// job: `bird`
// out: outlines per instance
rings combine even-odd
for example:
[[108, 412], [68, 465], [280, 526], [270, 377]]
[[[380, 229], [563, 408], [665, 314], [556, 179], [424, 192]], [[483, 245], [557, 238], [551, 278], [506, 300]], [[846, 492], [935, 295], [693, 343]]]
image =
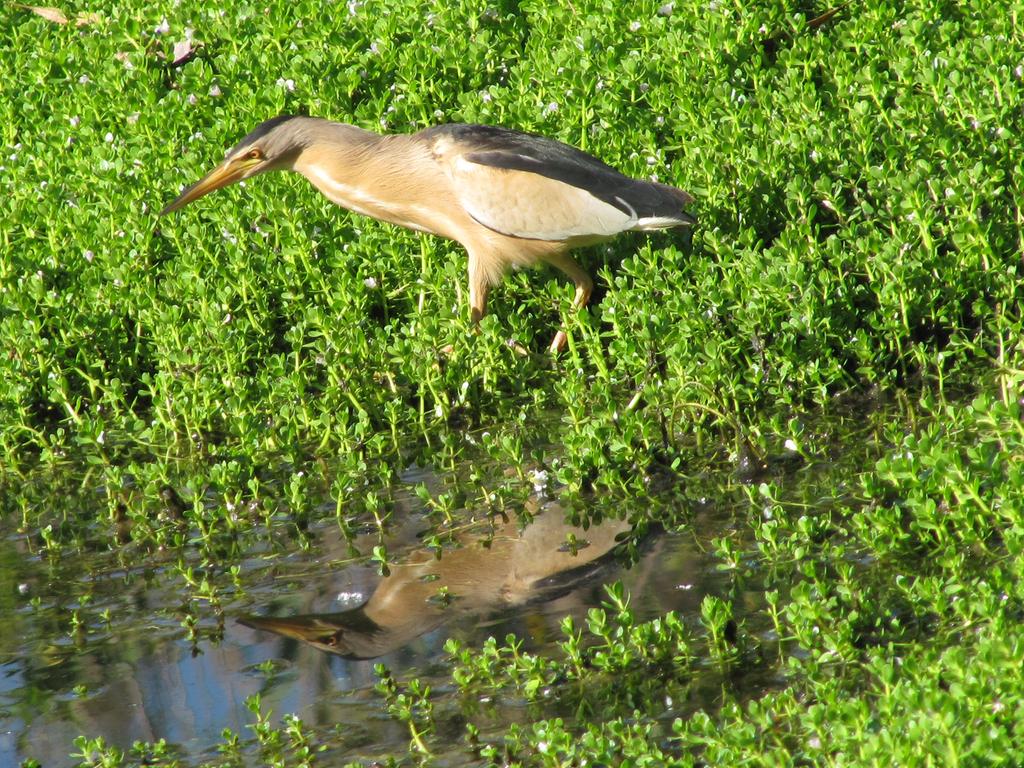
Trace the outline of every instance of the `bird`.
[[432, 549], [415, 549], [404, 562], [391, 567], [362, 605], [345, 611], [277, 617], [248, 615], [237, 618], [245, 626], [299, 640], [317, 649], [349, 659], [372, 659], [400, 648], [458, 616], [486, 616], [494, 612], [554, 600], [595, 579], [612, 564], [633, 529], [629, 521], [608, 519], [584, 529], [566, 522], [564, 508], [555, 502], [540, 503], [533, 497], [525, 503], [532, 520], [524, 527], [514, 518], [496, 527], [491, 538], [478, 533], [461, 533], [457, 548], [445, 550], [439, 557]]
[[[459, 242], [468, 253], [468, 282], [471, 321], [477, 325], [486, 313], [489, 289], [500, 283], [507, 270], [545, 263], [565, 274], [575, 285], [574, 312], [587, 305], [595, 283], [570, 254], [573, 249], [602, 242], [628, 231], [647, 231], [694, 225], [696, 219], [683, 208], [695, 202], [693, 195], [670, 185], [628, 177], [588, 153], [557, 140], [504, 127], [473, 124], [441, 124], [412, 133], [383, 135], [344, 123], [303, 115], [281, 115], [263, 122], [228, 151], [224, 160], [160, 211], [163, 217], [211, 192], [268, 171], [285, 170], [301, 173], [331, 202], [362, 215]], [[564, 330], [557, 331], [548, 349], [554, 354], [562, 350], [568, 340]]]

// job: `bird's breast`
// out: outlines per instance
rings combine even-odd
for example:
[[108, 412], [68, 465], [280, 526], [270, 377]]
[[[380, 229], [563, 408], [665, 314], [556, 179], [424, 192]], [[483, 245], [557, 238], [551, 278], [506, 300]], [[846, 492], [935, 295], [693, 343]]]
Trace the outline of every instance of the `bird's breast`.
[[458, 230], [451, 219], [451, 209], [443, 205], [443, 190], [437, 190], [433, 200], [429, 194], [420, 191], [421, 186], [408, 179], [404, 182], [397, 179], [382, 177], [360, 182], [350, 182], [342, 180], [319, 163], [311, 163], [300, 170], [322, 194], [334, 203], [357, 213], [417, 231], [453, 238]]

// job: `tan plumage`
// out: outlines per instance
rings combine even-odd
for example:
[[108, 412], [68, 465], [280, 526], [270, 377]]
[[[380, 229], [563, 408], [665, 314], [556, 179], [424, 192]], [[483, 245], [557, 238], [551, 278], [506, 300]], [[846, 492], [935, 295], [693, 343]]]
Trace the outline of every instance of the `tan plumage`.
[[[460, 242], [468, 251], [471, 316], [476, 323], [485, 314], [488, 289], [499, 282], [509, 266], [531, 266], [542, 260], [563, 272], [576, 284], [575, 308], [588, 302], [593, 285], [591, 278], [568, 254], [574, 248], [599, 242], [626, 231], [670, 228], [694, 223], [683, 207], [694, 200], [687, 192], [666, 185], [631, 179], [580, 150], [547, 138], [496, 127], [458, 124], [432, 127], [411, 135], [382, 136], [351, 126], [310, 117], [282, 116], [265, 122], [232, 149], [224, 162], [163, 209], [164, 215], [216, 189], [269, 170], [292, 170], [302, 174], [333, 202], [361, 214]], [[559, 330], [550, 347], [555, 352], [565, 344], [565, 333]]]

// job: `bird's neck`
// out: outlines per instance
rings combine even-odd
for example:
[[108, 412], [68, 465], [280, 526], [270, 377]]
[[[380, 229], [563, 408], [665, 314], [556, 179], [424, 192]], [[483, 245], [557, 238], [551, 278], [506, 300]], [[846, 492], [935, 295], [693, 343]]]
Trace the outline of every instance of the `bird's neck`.
[[444, 185], [445, 180], [425, 147], [411, 136], [403, 135], [382, 136], [350, 125], [331, 124], [331, 130], [312, 140], [295, 160], [292, 169], [302, 174], [329, 199], [336, 204], [361, 214], [420, 231], [445, 235], [437, 226], [435, 208], [431, 205], [439, 187]]

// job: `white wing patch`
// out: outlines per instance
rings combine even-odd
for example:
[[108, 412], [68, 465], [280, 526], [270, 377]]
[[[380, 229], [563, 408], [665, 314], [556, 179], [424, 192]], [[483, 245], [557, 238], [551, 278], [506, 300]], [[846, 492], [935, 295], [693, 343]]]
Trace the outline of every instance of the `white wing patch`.
[[502, 234], [529, 239], [560, 241], [576, 238], [598, 238], [611, 237], [634, 227], [638, 221], [637, 213], [627, 204], [628, 214], [592, 195], [583, 189], [535, 173], [480, 165], [459, 156], [450, 166], [456, 192], [460, 202], [474, 219], [483, 225]]
[[641, 231], [656, 230], [671, 228], [679, 226], [686, 223], [684, 219], [669, 217], [646, 217], [638, 219], [633, 229]]

